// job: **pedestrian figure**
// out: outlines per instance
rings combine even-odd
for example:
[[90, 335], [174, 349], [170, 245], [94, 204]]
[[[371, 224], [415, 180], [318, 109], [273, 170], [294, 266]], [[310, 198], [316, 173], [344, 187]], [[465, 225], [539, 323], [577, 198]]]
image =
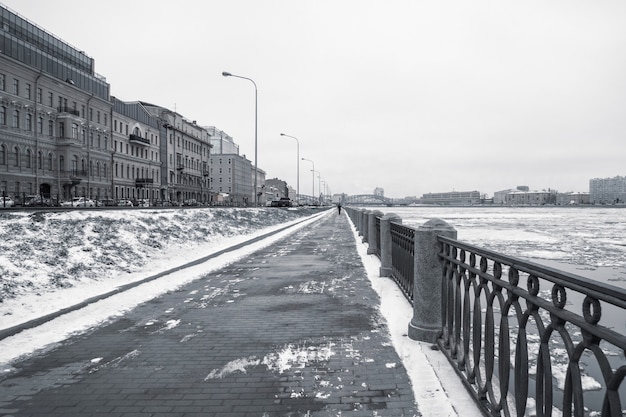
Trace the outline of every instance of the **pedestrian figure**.
[[338, 210], [338, 214], [341, 215], [341, 205], [339, 202], [337, 206]]

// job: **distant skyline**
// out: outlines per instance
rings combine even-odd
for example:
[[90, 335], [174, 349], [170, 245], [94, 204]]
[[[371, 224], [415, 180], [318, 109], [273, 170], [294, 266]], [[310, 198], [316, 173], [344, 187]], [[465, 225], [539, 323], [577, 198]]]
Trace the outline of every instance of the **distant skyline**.
[[[496, 191], [527, 185], [531, 190], [589, 191], [589, 179], [625, 175], [626, 89], [626, 2], [615, 0], [596, 2], [573, 0], [506, 2], [471, 1], [416, 2], [409, 0], [374, 1], [288, 0], [179, 1], [141, 0], [96, 3], [73, 0], [0, 0], [5, 6], [95, 58], [96, 71], [110, 82], [112, 95], [126, 101], [145, 101], [166, 107], [203, 126], [214, 126], [232, 136], [244, 154], [254, 163], [254, 88], [248, 81], [222, 76], [223, 70], [253, 79], [258, 86], [258, 165], [270, 178], [279, 177], [296, 189], [296, 142], [280, 133], [298, 137], [301, 157], [311, 160], [333, 193], [366, 194], [381, 186], [389, 197], [420, 196], [428, 192], [475, 191], [491, 195]], [[300, 162], [300, 191], [310, 195], [312, 176], [310, 164]]]

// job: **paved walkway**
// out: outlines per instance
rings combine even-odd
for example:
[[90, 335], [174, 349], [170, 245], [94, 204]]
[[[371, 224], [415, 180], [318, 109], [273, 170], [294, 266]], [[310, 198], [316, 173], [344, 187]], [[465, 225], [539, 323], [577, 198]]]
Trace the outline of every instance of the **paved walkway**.
[[378, 296], [371, 287], [358, 254], [347, 217], [334, 212], [278, 242], [180, 289], [142, 305], [107, 325], [71, 339], [55, 349], [15, 365], [16, 371], [0, 376], [0, 416], [126, 417], [239, 416], [419, 416], [406, 371], [390, 342], [385, 322], [378, 312]]

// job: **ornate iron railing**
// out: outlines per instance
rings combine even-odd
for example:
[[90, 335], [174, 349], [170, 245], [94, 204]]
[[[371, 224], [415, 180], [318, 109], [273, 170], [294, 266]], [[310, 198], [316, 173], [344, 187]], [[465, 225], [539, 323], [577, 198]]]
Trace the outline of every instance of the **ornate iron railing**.
[[458, 372], [489, 414], [496, 415], [526, 415], [549, 416], [557, 414], [583, 416], [599, 412], [604, 416], [624, 416], [626, 384], [622, 384], [626, 375], [626, 337], [624, 333], [626, 302], [626, 290], [533, 263], [486, 250], [439, 235], [442, 270], [442, 336], [439, 342], [440, 348], [456, 366]]
[[391, 222], [390, 226], [392, 247], [391, 245], [392, 259], [392, 277], [396, 282], [407, 298], [411, 303], [413, 302], [414, 280], [414, 247], [415, 229], [397, 223]]
[[381, 231], [380, 222], [381, 218], [377, 216], [375, 219], [375, 231], [374, 229], [375, 236], [374, 238], [376, 242], [376, 247], [375, 254], [380, 260], [381, 254], [381, 248], [380, 229]]

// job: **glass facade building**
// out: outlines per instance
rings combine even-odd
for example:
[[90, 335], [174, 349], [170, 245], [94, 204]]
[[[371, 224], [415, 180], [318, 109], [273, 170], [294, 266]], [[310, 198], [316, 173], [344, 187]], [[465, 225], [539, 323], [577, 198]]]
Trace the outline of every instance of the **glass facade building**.
[[83, 52], [66, 43], [6, 8], [0, 6], [0, 53], [34, 69], [38, 70], [60, 80], [69, 82], [81, 89], [93, 94], [98, 97], [105, 100], [109, 97], [109, 85], [104, 78], [96, 74], [94, 70], [94, 60]]

